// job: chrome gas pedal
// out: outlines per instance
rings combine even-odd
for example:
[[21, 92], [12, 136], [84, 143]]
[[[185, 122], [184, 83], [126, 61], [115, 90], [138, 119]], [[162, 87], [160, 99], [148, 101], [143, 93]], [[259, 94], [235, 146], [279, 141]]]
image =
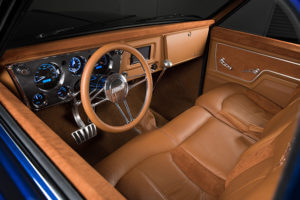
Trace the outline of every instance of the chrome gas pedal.
[[92, 123], [88, 125], [81, 128], [77, 130], [72, 133], [71, 134], [77, 144], [81, 144], [91, 139], [97, 135], [97, 129], [95, 125], [95, 124]]

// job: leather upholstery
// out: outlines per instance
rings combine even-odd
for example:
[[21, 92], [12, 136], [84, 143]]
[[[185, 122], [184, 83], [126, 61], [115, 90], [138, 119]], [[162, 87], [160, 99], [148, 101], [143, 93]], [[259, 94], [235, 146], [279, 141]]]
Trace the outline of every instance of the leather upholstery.
[[275, 114], [279, 112], [282, 108], [270, 100], [251, 90], [240, 85], [233, 83], [228, 83], [203, 95], [196, 100], [196, 105], [200, 106], [204, 108], [217, 118], [221, 120], [257, 141], [262, 137], [261, 134], [264, 128], [268, 122]]
[[[219, 91], [219, 98], [214, 99], [215, 105], [211, 102], [197, 101], [197, 105], [191, 108], [161, 128], [135, 138], [94, 167], [128, 199], [238, 199], [271, 199], [281, 174], [289, 143], [295, 130], [300, 101], [296, 100], [287, 107], [272, 117], [268, 122], [264, 123], [264, 128], [261, 134], [262, 139], [256, 142], [238, 131], [232, 124], [228, 125], [225, 117], [218, 117], [219, 113], [213, 114], [214, 109], [222, 110], [222, 106], [216, 103], [221, 102], [229, 96]], [[234, 85], [225, 87], [233, 95], [237, 89], [241, 94], [246, 96], [247, 89]], [[204, 102], [207, 107], [201, 106]], [[246, 114], [243, 119], [247, 121]]]

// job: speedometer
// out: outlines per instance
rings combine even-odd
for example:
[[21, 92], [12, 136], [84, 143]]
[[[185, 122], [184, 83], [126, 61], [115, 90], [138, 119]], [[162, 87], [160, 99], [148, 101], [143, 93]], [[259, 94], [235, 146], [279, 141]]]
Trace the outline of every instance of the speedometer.
[[35, 74], [34, 78], [34, 82], [38, 88], [46, 90], [54, 88], [58, 83], [61, 77], [61, 72], [59, 68], [54, 64], [50, 63], [46, 63], [48, 64], [43, 64], [39, 66]]

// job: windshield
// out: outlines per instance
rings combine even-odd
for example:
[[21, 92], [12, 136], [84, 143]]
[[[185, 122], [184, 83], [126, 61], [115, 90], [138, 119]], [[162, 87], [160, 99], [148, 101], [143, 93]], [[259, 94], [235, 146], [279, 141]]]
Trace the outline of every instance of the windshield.
[[57, 39], [75, 36], [90, 33], [137, 26], [179, 22], [206, 19], [211, 17], [216, 12], [231, 0], [140, 0], [51, 0], [35, 0], [22, 20], [17, 28], [13, 38], [10, 42], [9, 48]]

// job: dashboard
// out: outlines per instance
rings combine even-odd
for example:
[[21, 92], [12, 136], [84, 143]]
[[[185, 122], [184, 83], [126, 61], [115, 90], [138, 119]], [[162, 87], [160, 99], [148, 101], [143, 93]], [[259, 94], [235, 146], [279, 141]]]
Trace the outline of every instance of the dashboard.
[[[215, 22], [211, 20], [189, 23], [184, 26], [173, 24], [164, 25], [159, 28], [155, 27], [144, 27], [127, 30], [122, 30], [106, 33], [100, 33], [78, 37], [70, 38], [58, 41], [53, 41], [41, 44], [16, 48], [7, 50], [0, 60], [0, 67], [7, 69], [0, 72], [1, 81], [17, 95], [19, 95], [27, 106], [33, 110], [37, 111], [54, 105], [72, 101], [79, 93], [82, 72], [87, 61], [97, 48], [105, 44], [112, 42], [125, 42], [129, 45], [137, 48], [146, 60], [152, 72], [164, 72], [165, 68], [164, 65], [165, 61], [171, 61], [174, 66], [187, 61], [198, 57], [202, 55], [204, 50], [205, 44], [208, 34], [208, 26]], [[133, 55], [127, 52], [114, 51], [108, 53], [97, 62], [91, 79], [90, 88], [98, 89], [104, 86], [106, 77], [111, 73], [125, 73], [130, 81], [143, 76], [144, 72], [140, 64]]]
[[[54, 56], [28, 62], [18, 63], [8, 66], [8, 70], [11, 76], [14, 80], [24, 100], [25, 104], [34, 110], [39, 110], [48, 106], [71, 101], [79, 93], [81, 76], [85, 65], [90, 56], [93, 54], [96, 49], [91, 49], [89, 50], [76, 52]], [[99, 60], [95, 66], [93, 73], [91, 77], [90, 86], [91, 89], [101, 89], [104, 85], [106, 78], [110, 73], [119, 72], [120, 70], [120, 65], [121, 55], [116, 50], [105, 55]]]

